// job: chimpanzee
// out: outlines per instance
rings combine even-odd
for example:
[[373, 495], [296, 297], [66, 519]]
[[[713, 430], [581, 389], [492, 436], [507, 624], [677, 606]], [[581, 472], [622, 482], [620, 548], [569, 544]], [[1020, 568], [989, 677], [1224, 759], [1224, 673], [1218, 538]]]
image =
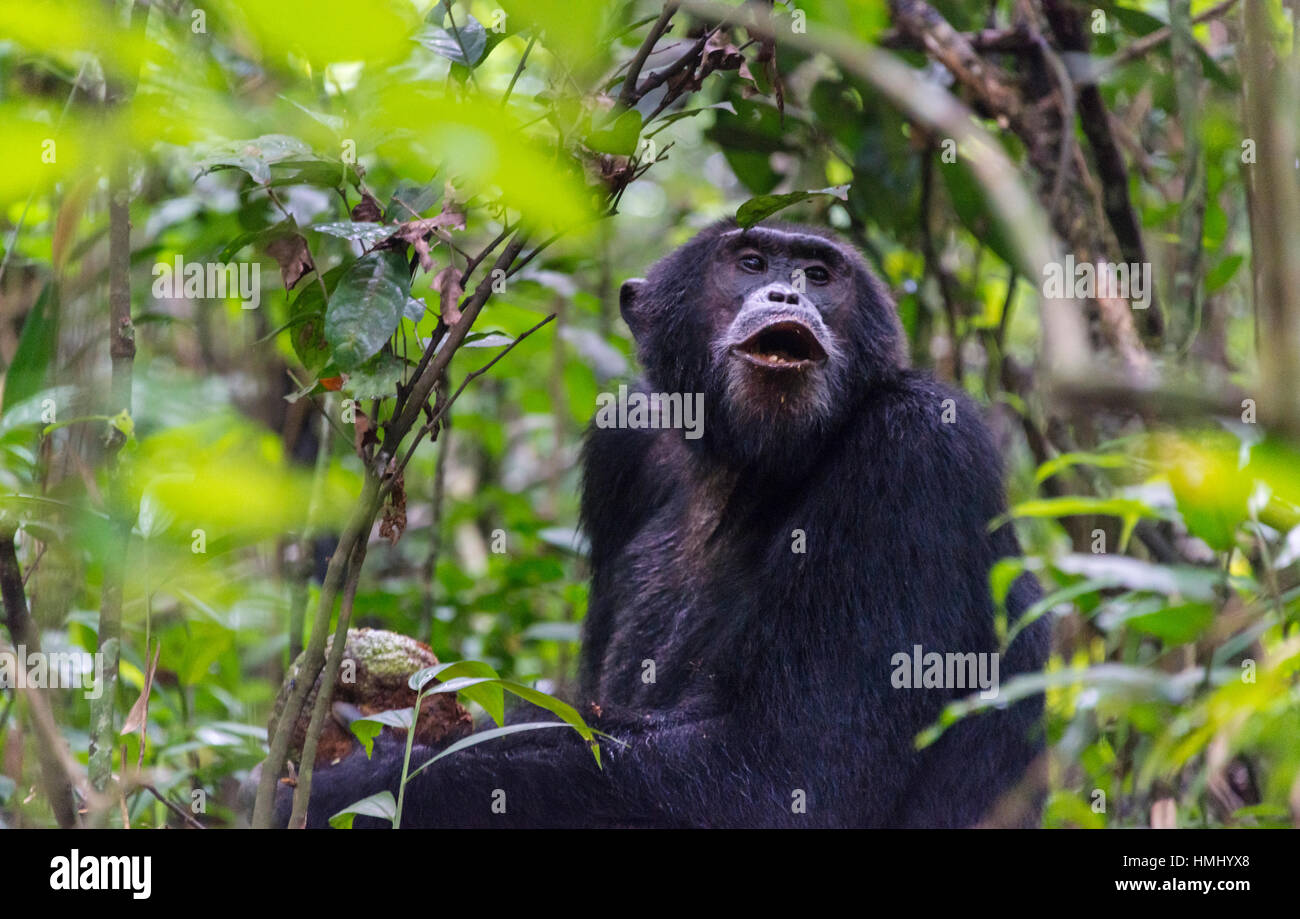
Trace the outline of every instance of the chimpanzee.
[[[570, 728], [524, 732], [455, 752], [427, 769], [406, 790], [403, 827], [615, 826], [620, 827], [940, 827], [977, 825], [1020, 780], [1041, 747], [1038, 697], [966, 717], [920, 751], [915, 740], [950, 701], [979, 692], [966, 666], [992, 661], [995, 681], [1042, 666], [1047, 650], [1047, 619], [1029, 625], [999, 658], [988, 573], [998, 558], [1019, 553], [1011, 527], [989, 528], [1004, 509], [999, 456], [973, 402], [907, 366], [902, 330], [889, 294], [854, 249], [817, 228], [773, 223], [745, 229], [725, 221], [710, 227], [621, 289], [620, 303], [646, 374], [636, 392], [703, 396], [703, 429], [694, 436], [664, 424], [591, 428], [586, 445], [582, 521], [590, 540], [593, 575], [580, 669], [582, 710], [589, 723], [619, 740], [602, 744], [603, 766]], [[369, 761], [361, 752], [315, 776], [308, 825], [321, 826], [340, 808], [399, 781], [401, 745], [385, 741]], [[1020, 577], [1006, 600], [1011, 623], [1039, 596], [1032, 576]], [[1034, 822], [1034, 794], [1017, 819]], [[416, 748], [412, 763], [423, 763], [434, 751]]]

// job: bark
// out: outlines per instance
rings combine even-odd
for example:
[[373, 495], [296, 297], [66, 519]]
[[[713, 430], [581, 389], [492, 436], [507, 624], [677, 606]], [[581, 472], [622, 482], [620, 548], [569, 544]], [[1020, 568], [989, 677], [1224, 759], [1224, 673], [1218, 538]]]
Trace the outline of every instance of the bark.
[[[121, 637], [121, 618], [127, 553], [134, 516], [117, 470], [117, 454], [126, 439], [120, 430], [111, 429], [108, 456], [110, 479], [107, 498], [113, 536], [105, 552], [97, 650], [103, 656], [103, 685], [101, 695], [92, 702], [89, 754], [89, 774], [93, 789], [103, 792], [111, 780], [114, 747], [116, 743], [115, 708]], [[112, 373], [108, 415], [130, 414], [135, 342], [131, 314], [129, 269], [130, 265], [129, 176], [126, 160], [121, 158], [111, 174], [109, 195], [109, 342]]]

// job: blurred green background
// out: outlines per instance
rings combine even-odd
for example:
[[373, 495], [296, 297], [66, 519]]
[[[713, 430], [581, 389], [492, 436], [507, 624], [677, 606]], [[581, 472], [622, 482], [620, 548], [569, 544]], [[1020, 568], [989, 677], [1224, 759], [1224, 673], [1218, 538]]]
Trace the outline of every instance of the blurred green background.
[[[1066, 114], [1068, 131], [1030, 137], [909, 33], [906, 3], [831, 0], [774, 6], [776, 42], [688, 2], [639, 66], [642, 81], [692, 54], [689, 67], [632, 99], [622, 79], [661, 16], [658, 2], [446, 2], [302, 0], [130, 3], [63, 0], [0, 8], [0, 362], [5, 369], [0, 435], [0, 529], [19, 565], [32, 628], [46, 651], [99, 648], [104, 612], [120, 582], [121, 668], [104, 729], [80, 692], [44, 693], [79, 777], [95, 733], [116, 750], [112, 773], [141, 767], [158, 796], [129, 785], [117, 810], [90, 809], [87, 820], [141, 826], [180, 823], [161, 794], [209, 825], [236, 823], [234, 788], [266, 753], [266, 719], [292, 651], [310, 630], [324, 565], [362, 492], [376, 424], [387, 425], [421, 358], [466, 304], [455, 277], [498, 235], [527, 235], [528, 245], [488, 300], [437, 389], [445, 394], [547, 315], [556, 316], [464, 389], [436, 442], [420, 445], [375, 530], [357, 588], [352, 621], [425, 639], [442, 661], [472, 659], [563, 696], [572, 686], [587, 589], [583, 537], [577, 528], [578, 450], [597, 395], [636, 376], [633, 346], [617, 311], [617, 287], [707, 224], [746, 206], [836, 228], [861, 248], [896, 297], [915, 363], [970, 391], [986, 408], [1006, 458], [1008, 496], [1026, 554], [993, 572], [994, 598], [1025, 568], [1042, 579], [1056, 635], [1048, 672], [1009, 691], [1048, 688], [1047, 826], [1290, 825], [1300, 814], [1300, 528], [1297, 300], [1275, 295], [1292, 270], [1275, 253], [1300, 238], [1295, 169], [1275, 165], [1294, 138], [1295, 49], [1282, 5], [1140, 2], [1068, 8], [1088, 41], [1081, 51], [1046, 4], [932, 4], [988, 60], [1011, 75], [1021, 104]], [[881, 85], [880, 61], [900, 62], [919, 106], [931, 93], [961, 105], [959, 121], [991, 132], [1017, 180], [1072, 253], [1090, 232], [1115, 262], [1128, 260], [1116, 216], [1127, 207], [1154, 273], [1160, 328], [1083, 303], [1085, 373], [1067, 378], [1044, 358], [1041, 277], [1028, 272], [983, 177], [941, 122], [900, 105]], [[0, 823], [47, 826], [57, 821], [41, 785], [39, 713], [20, 691], [0, 689]], [[159, 289], [159, 267], [184, 263], [258, 265], [261, 303]], [[128, 379], [109, 362], [114, 268], [128, 283], [135, 352]], [[129, 213], [129, 250], [112, 247], [114, 196]], [[1071, 200], [1096, 218], [1080, 238], [1059, 217]], [[1124, 174], [1117, 180], [1095, 132], [1098, 105]], [[1070, 171], [1060, 185], [1041, 168], [1063, 144]], [[144, 691], [148, 718], [117, 736]], [[492, 283], [492, 254], [463, 286]], [[7, 648], [21, 638], [6, 594]]]

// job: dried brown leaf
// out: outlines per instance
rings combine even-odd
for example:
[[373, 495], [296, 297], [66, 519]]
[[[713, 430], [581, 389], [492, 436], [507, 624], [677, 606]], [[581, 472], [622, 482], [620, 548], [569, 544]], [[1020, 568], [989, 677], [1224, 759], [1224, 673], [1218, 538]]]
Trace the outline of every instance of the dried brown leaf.
[[275, 259], [280, 268], [285, 289], [290, 291], [303, 276], [314, 269], [306, 239], [299, 234], [291, 233], [272, 240], [267, 246], [267, 254]]
[[355, 412], [354, 425], [354, 448], [359, 455], [365, 457], [365, 450], [369, 445], [378, 443], [373, 424], [370, 418], [358, 408]]
[[388, 539], [391, 545], [395, 545], [403, 533], [407, 525], [406, 502], [406, 494], [404, 488], [404, 476], [398, 472], [385, 505], [379, 531], [380, 537]]
[[141, 732], [143, 744], [144, 732], [148, 717], [148, 704], [161, 650], [161, 641], [157, 641], [152, 660], [148, 660], [144, 677], [144, 684], [140, 694], [130, 710], [120, 732], [120, 736], [127, 736], [138, 731]]
[[450, 326], [459, 322], [461, 315], [458, 305], [460, 298], [465, 294], [460, 282], [460, 271], [450, 264], [437, 273], [433, 280], [433, 287], [438, 291], [440, 300], [440, 309], [443, 322]]
[[378, 201], [368, 193], [363, 193], [362, 200], [351, 210], [351, 219], [356, 222], [381, 222], [382, 209]]

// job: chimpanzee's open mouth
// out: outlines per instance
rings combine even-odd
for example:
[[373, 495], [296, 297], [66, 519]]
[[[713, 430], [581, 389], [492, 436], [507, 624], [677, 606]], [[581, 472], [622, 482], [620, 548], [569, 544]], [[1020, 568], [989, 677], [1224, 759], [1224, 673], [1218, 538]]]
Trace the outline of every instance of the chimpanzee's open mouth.
[[756, 366], [768, 369], [786, 370], [803, 369], [826, 360], [827, 354], [812, 330], [801, 322], [789, 318], [772, 323], [755, 332], [742, 342], [732, 347], [732, 351]]

